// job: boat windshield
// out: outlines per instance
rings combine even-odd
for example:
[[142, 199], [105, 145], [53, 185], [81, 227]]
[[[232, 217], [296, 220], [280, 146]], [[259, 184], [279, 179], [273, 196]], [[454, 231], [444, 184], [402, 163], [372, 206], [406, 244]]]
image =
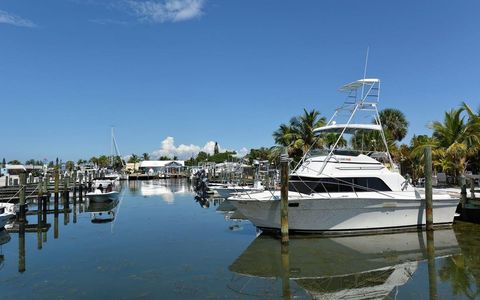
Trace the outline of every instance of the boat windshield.
[[[333, 155], [353, 156], [359, 156], [362, 152], [358, 150], [348, 149], [336, 149], [333, 151]], [[314, 149], [316, 150], [311, 150], [308, 157], [326, 156], [330, 153], [331, 149]]]

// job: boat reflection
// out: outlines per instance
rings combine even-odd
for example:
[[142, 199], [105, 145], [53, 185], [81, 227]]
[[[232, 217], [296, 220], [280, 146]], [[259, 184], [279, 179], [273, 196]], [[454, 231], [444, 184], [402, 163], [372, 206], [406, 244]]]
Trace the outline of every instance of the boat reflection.
[[91, 223], [106, 223], [111, 222], [115, 219], [116, 209], [120, 201], [118, 200], [115, 200], [107, 202], [99, 202], [89, 201], [85, 209], [85, 212], [91, 212]]
[[173, 204], [175, 199], [175, 195], [182, 194], [186, 194], [191, 192], [191, 189], [185, 180], [149, 180], [139, 182], [140, 188], [140, 194], [145, 197], [160, 196], [165, 203], [169, 204]]
[[3, 245], [7, 243], [11, 240], [11, 238], [8, 232], [4, 229], [3, 229], [1, 230], [0, 231], [0, 270], [3, 268], [5, 257], [3, 254], [2, 247], [1, 249], [2, 245]]
[[[243, 276], [267, 278], [282, 278], [284, 287], [283, 294], [287, 293], [290, 298], [290, 290], [289, 286], [291, 281], [314, 298], [321, 298], [336, 299], [340, 298], [363, 299], [384, 298], [411, 279], [412, 275], [417, 269], [419, 262], [428, 259], [433, 252], [427, 252], [427, 243], [434, 246], [433, 258], [449, 256], [460, 254], [460, 248], [453, 230], [435, 231], [434, 239], [427, 241], [426, 232], [417, 232], [364, 236], [325, 238], [299, 238], [291, 239], [287, 247], [282, 247], [279, 240], [269, 236], [260, 235], [250, 245], [229, 267], [230, 271]], [[242, 286], [242, 294], [248, 287]]]

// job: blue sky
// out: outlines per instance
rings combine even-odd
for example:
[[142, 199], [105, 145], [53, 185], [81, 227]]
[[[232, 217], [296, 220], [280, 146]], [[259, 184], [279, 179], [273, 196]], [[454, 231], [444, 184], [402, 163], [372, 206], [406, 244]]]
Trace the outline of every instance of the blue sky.
[[408, 141], [413, 134], [429, 133], [427, 122], [442, 119], [443, 113], [465, 101], [475, 108], [479, 108], [480, 76], [480, 1], [304, 1], [122, 0], [0, 0], [0, 97], [3, 125], [0, 141], [0, 156], [8, 159], [72, 159], [85, 158], [110, 152], [110, 126], [115, 125], [117, 139], [122, 154], [138, 153], [184, 153], [210, 147], [209, 141], [217, 141], [223, 149], [239, 149], [273, 145], [271, 134], [278, 126], [303, 110], [315, 108], [328, 117], [345, 98], [336, 90], [342, 85], [362, 77], [366, 48], [370, 47], [368, 76], [382, 78], [381, 108], [393, 107], [403, 111], [410, 122]]

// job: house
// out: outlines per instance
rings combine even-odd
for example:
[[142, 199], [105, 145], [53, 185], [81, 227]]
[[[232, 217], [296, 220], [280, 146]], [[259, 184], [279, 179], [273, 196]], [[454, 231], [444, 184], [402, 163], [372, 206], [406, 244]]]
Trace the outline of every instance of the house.
[[168, 160], [156, 161], [146, 160], [139, 163], [139, 169], [142, 173], [161, 174], [177, 174], [185, 169], [185, 161], [181, 160]]

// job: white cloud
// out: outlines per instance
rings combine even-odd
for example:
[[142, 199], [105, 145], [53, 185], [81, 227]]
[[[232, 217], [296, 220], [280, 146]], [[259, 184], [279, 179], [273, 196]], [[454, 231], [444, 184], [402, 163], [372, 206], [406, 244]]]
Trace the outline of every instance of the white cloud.
[[[214, 154], [215, 141], [209, 141], [202, 147], [197, 145], [191, 144], [190, 145], [182, 144], [178, 146], [175, 145], [175, 141], [173, 137], [167, 137], [162, 141], [159, 149], [152, 152], [152, 158], [157, 158], [161, 156], [166, 156], [172, 158], [176, 156], [180, 159], [188, 159], [192, 157], [196, 157], [200, 150], [209, 154]], [[243, 157], [248, 151], [245, 147], [238, 151], [237, 152], [237, 157]], [[219, 151], [222, 152], [232, 150], [224, 149], [219, 146]]]
[[236, 156], [237, 158], [241, 158], [248, 154], [249, 152], [249, 150], [245, 147], [241, 148], [239, 151], [235, 151], [237, 152]]
[[31, 21], [27, 19], [24, 19], [20, 17], [2, 10], [0, 10], [0, 23], [12, 25], [22, 27], [36, 27], [37, 25]]
[[154, 23], [175, 22], [184, 21], [199, 17], [203, 14], [203, 8], [206, 0], [166, 0], [162, 1], [154, 0], [141, 1], [137, 0], [127, 0], [126, 2], [130, 9], [132, 9], [134, 14], [142, 20]]

